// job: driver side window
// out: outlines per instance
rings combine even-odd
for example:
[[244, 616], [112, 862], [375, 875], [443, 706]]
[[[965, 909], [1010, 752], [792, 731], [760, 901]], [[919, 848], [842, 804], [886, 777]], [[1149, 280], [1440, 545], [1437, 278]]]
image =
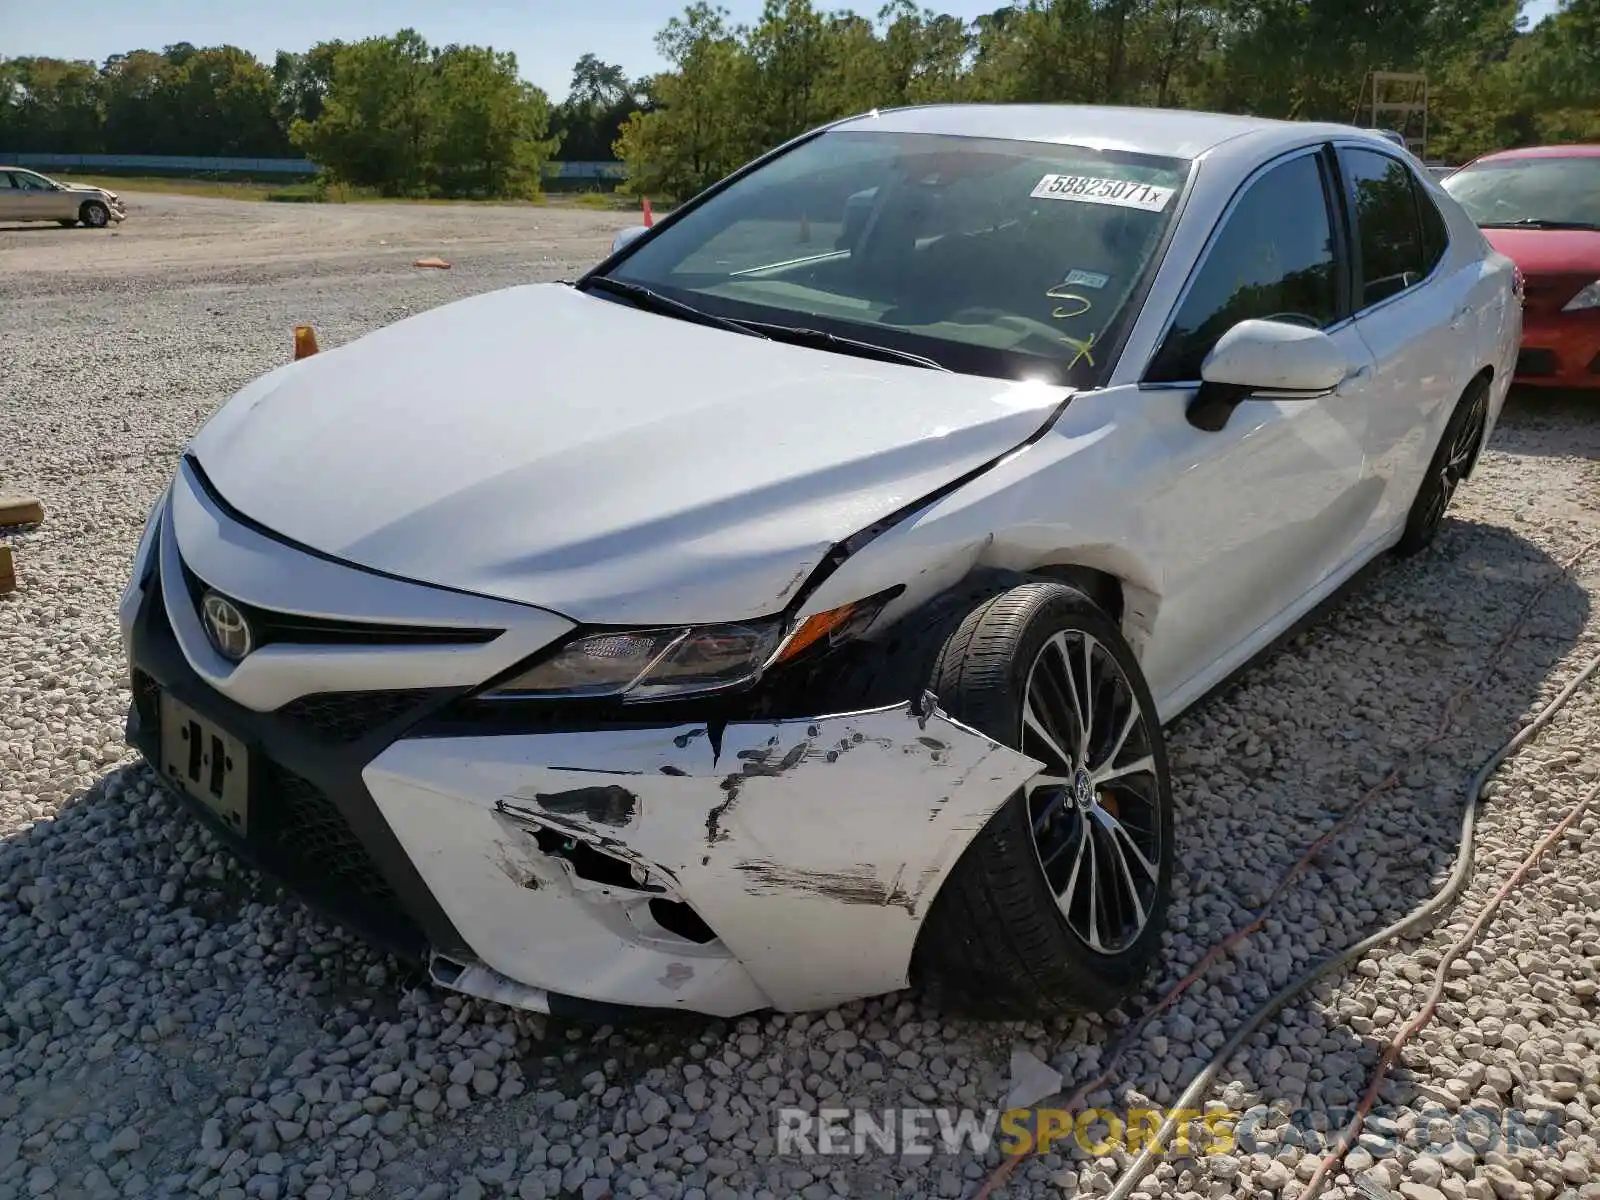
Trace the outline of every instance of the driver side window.
[[1345, 317], [1328, 197], [1318, 153], [1302, 153], [1258, 176], [1234, 206], [1200, 266], [1147, 373], [1147, 382], [1184, 382], [1200, 380], [1201, 363], [1222, 334], [1241, 321], [1254, 318], [1276, 318], [1323, 328]]

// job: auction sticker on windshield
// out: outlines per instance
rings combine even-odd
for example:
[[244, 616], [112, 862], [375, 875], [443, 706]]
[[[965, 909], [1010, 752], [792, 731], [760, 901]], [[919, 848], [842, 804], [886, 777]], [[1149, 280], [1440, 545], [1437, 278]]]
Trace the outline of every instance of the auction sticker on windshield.
[[1153, 212], [1163, 211], [1176, 191], [1172, 188], [1126, 180], [1090, 176], [1053, 174], [1044, 176], [1030, 193], [1030, 197], [1073, 201], [1138, 209]]

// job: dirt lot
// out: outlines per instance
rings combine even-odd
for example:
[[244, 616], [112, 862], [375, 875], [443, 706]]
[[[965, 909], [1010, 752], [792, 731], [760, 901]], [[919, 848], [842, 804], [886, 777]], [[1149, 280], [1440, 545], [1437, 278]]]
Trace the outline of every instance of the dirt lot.
[[[127, 696], [114, 607], [141, 525], [185, 442], [220, 401], [289, 354], [291, 326], [308, 321], [331, 346], [420, 309], [498, 286], [568, 277], [601, 256], [629, 215], [526, 206], [282, 205], [129, 194], [129, 221], [113, 231], [0, 226], [0, 486], [43, 496], [46, 524], [11, 536], [23, 588], [0, 605], [0, 1196], [87, 1195], [542, 1197], [959, 1196], [974, 1194], [999, 1154], [780, 1157], [773, 1139], [777, 1107], [988, 1108], [1002, 1104], [1019, 1046], [1062, 1073], [1066, 1092], [1108, 1060], [1127, 1017], [992, 1027], [944, 1019], [910, 992], [811, 1016], [673, 1022], [624, 1030], [571, 1026], [438, 995], [266, 886], [198, 829], [121, 745]], [[1391, 920], [1440, 886], [1455, 850], [1465, 777], [1600, 648], [1600, 552], [1560, 569], [1600, 532], [1600, 401], [1535, 399], [1516, 403], [1430, 555], [1387, 567], [1322, 621], [1170, 732], [1182, 853], [1160, 993], [1251, 912], [1302, 849], [1437, 728], [1448, 695], [1466, 687], [1473, 697], [1448, 730], [1275, 907], [1268, 923], [1139, 1036], [1096, 1105], [1171, 1104], [1247, 1012], [1311, 961]], [[1406, 1200], [1600, 1200], [1600, 1013], [1600, 856], [1590, 815], [1517, 894], [1451, 982], [1443, 1008], [1383, 1095], [1384, 1113], [1327, 1196], [1400, 1194]], [[1475, 879], [1456, 913], [1434, 933], [1376, 951], [1283, 1011], [1229, 1061], [1212, 1099], [1261, 1119], [1227, 1152], [1169, 1155], [1136, 1195], [1292, 1197], [1317, 1160], [1310, 1148], [1364, 1088], [1382, 1044], [1422, 1003], [1440, 953], [1537, 838], [1600, 777], [1600, 690], [1589, 689], [1496, 782], [1484, 812]], [[1129, 1157], [1062, 1149], [1023, 1165], [1006, 1195], [1109, 1193]], [[1457, 1138], [1470, 1112], [1475, 1131], [1536, 1127], [1520, 1141]], [[1538, 588], [1548, 588], [1497, 661], [1499, 640]], [[415, 270], [421, 254], [450, 258], [452, 271]]]
[[225, 264], [229, 267], [262, 265], [313, 270], [325, 262], [349, 271], [355, 259], [408, 264], [422, 254], [467, 260], [489, 255], [520, 254], [520, 261], [559, 273], [592, 262], [607, 249], [612, 233], [633, 221], [629, 215], [558, 206], [471, 204], [308, 204], [252, 203], [187, 196], [127, 193], [129, 220], [105, 231], [64, 230], [54, 224], [0, 225], [0, 268], [7, 276], [36, 271], [104, 276], [153, 270], [210, 272]]

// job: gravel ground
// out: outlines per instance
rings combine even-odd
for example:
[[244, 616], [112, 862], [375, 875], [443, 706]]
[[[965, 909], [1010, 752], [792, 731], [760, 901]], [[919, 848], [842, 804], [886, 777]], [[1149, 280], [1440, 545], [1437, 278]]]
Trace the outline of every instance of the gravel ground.
[[[1127, 1016], [1046, 1026], [949, 1022], [906, 993], [806, 1017], [672, 1020], [625, 1030], [577, 1026], [439, 995], [273, 891], [214, 844], [121, 745], [126, 693], [113, 609], [138, 532], [183, 443], [220, 400], [288, 354], [290, 326], [309, 320], [329, 346], [429, 305], [514, 282], [567, 276], [599, 255], [627, 216], [550, 208], [279, 206], [135, 195], [120, 231], [0, 231], [0, 490], [36, 491], [48, 508], [44, 525], [12, 536], [22, 589], [0, 605], [0, 1195], [368, 1196], [970, 1196], [999, 1155], [778, 1156], [775, 1108], [1000, 1106], [1014, 1049], [1026, 1048], [1073, 1083], [1094, 1076]], [[1387, 568], [1284, 649], [1171, 731], [1182, 850], [1163, 985], [1176, 979], [1258, 902], [1299, 850], [1435, 727], [1448, 694], [1474, 681], [1525, 599], [1600, 528], [1600, 407], [1535, 399], [1514, 405], [1432, 554]], [[1600, 1019], [1600, 864], [1591, 814], [1517, 895], [1453, 975], [1446, 1002], [1384, 1091], [1382, 1115], [1327, 1195], [1355, 1196], [1351, 1174], [1409, 1200], [1600, 1200]], [[1555, 584], [1451, 731], [1285, 899], [1270, 923], [1150, 1027], [1097, 1104], [1141, 1107], [1174, 1099], [1241, 1018], [1304, 965], [1407, 910], [1441, 883], [1454, 852], [1464, 780], [1600, 646], [1600, 550]], [[1600, 777], [1600, 687], [1588, 689], [1490, 788], [1475, 880], [1459, 907], [1429, 936], [1374, 954], [1275, 1018], [1230, 1065], [1212, 1100], [1250, 1112], [1231, 1153], [1166, 1157], [1140, 1190], [1153, 1197], [1293, 1196], [1314, 1165], [1312, 1126], [1342, 1122], [1387, 1039], [1423, 1000], [1439, 955], [1537, 838]], [[1070, 1152], [1025, 1162], [1007, 1195], [1104, 1194], [1129, 1156]], [[1479, 1151], [1448, 1139], [1469, 1108], [1477, 1131], [1517, 1113], [1534, 1129]], [[452, 258], [451, 272], [413, 270], [419, 252]], [[1443, 1127], [1445, 1141], [1421, 1153], [1417, 1140]]]

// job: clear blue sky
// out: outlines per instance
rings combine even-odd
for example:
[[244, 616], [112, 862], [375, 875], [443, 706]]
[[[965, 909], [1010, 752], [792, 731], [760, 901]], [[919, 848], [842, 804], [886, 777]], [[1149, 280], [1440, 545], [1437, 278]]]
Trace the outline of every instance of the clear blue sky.
[[[681, 0], [112, 0], [108, 3], [73, 3], [69, 0], [0, 0], [0, 55], [41, 55], [102, 60], [111, 54], [187, 41], [198, 45], [235, 44], [270, 62], [276, 49], [302, 50], [321, 40], [351, 40], [412, 26], [435, 45], [452, 42], [487, 45], [516, 52], [522, 74], [559, 100], [567, 93], [572, 65], [586, 51], [623, 66], [634, 77], [660, 68], [653, 35], [684, 6]], [[969, 18], [1001, 6], [1004, 0], [930, 0], [928, 7]], [[722, 0], [737, 21], [750, 21], [760, 12], [761, 0]], [[1525, 11], [1536, 20], [1555, 8], [1556, 0], [1531, 0]], [[852, 7], [868, 16], [876, 12], [880, 0], [842, 1], [836, 7]]]

